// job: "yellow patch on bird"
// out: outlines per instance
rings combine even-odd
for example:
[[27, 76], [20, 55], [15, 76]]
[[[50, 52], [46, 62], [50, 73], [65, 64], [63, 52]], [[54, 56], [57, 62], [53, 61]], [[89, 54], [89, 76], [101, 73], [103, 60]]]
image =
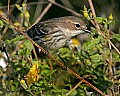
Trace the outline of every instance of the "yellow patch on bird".
[[75, 45], [80, 45], [80, 43], [78, 39], [74, 38], [72, 40], [72, 44]]
[[0, 8], [0, 16], [1, 14], [2, 16], [3, 12]]
[[50, 35], [46, 35], [45, 38], [47, 41], [51, 40], [51, 39]]
[[74, 51], [72, 52], [79, 51], [80, 51], [81, 45], [79, 40], [75, 38], [72, 38], [69, 43], [68, 45], [69, 45], [70, 50]]

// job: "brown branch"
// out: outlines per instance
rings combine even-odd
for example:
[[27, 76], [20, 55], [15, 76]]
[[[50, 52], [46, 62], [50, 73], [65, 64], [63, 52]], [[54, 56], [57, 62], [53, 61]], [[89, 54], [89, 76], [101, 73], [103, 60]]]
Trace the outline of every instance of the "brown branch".
[[[112, 58], [113, 60], [112, 55], [112, 48], [110, 47], [112, 47], [110, 43], [108, 42], [109, 47], [110, 51], [110, 55], [109, 62], [110, 62], [112, 63], [109, 63], [108, 67], [109, 65], [109, 79], [112, 79], [113, 81], [113, 67], [112, 69], [113, 63], [112, 62], [113, 62]], [[110, 36], [110, 30], [111, 29], [107, 30], [108, 39]]]
[[36, 59], [38, 60], [37, 54], [34, 46], [33, 47], [33, 52]]
[[8, 20], [9, 19], [10, 11], [10, 0], [8, 0], [8, 14], [7, 12], [8, 16]]
[[[23, 85], [21, 84], [22, 87], [33, 96], [37, 96], [33, 93]], [[19, 80], [19, 82], [20, 82], [20, 81]]]
[[75, 90], [83, 81], [79, 81], [81, 82], [77, 83], [77, 85], [70, 90], [66, 95], [67, 96], [69, 96], [71, 92]]
[[[112, 47], [110, 43], [108, 42], [109, 47], [110, 51], [110, 55], [109, 59], [108, 63], [109, 61], [108, 65], [109, 73], [108, 72], [109, 77], [109, 81], [110, 80], [114, 82], [114, 75], [113, 77], [114, 74], [113, 65], [114, 67], [113, 62], [113, 57], [112, 48], [110, 47]], [[112, 92], [108, 93], [112, 96], [115, 94], [114, 87], [114, 83], [112, 87], [111, 85], [111, 88]], [[111, 29], [107, 30], [108, 39], [110, 36], [110, 30]]]
[[81, 80], [85, 83], [91, 87], [95, 90], [102, 95], [106, 96], [105, 95], [101, 90], [100, 90], [87, 81], [81, 77], [73, 71], [71, 69], [67, 68], [68, 72], [69, 72], [76, 77]]
[[48, 62], [50, 66], [50, 69], [53, 70], [53, 66], [51, 61], [50, 60], [49, 58], [48, 61]]
[[95, 90], [102, 95], [106, 96], [105, 95], [101, 90], [100, 90], [90, 83], [81, 77], [76, 73], [67, 67], [67, 69], [66, 66], [64, 64], [59, 61], [54, 57], [50, 54], [44, 49], [36, 43], [28, 36], [22, 31], [15, 26], [10, 20], [6, 18], [1, 15], [0, 14], [0, 18], [6, 21], [7, 22], [9, 22], [15, 29], [16, 30], [22, 34], [23, 35], [29, 40], [37, 47], [41, 49], [44, 53], [48, 53], [47, 56], [53, 60], [58, 64], [60, 65], [58, 66], [64, 67], [68, 70], [67, 71], [73, 75], [77, 78], [81, 80]]
[[40, 15], [37, 19], [33, 24], [33, 25], [39, 22], [47, 12], [51, 7], [52, 6], [52, 2], [51, 4], [50, 2]]
[[[74, 86], [66, 95], [67, 96], [69, 96], [72, 91], [74, 91], [78, 86], [79, 88], [79, 85], [84, 81], [81, 81], [77, 83], [78, 84]], [[95, 78], [95, 76], [91, 75], [87, 75], [83, 78], [88, 78], [92, 76], [93, 77]]]
[[80, 17], [84, 17], [82, 15], [78, 13], [73, 10], [71, 10], [71, 9], [60, 4], [52, 0], [48, 0], [48, 1], [57, 6], [70, 12], [76, 16]]
[[[93, 5], [92, 0], [88, 0], [92, 13], [94, 18], [95, 26], [99, 29], [100, 29], [99, 25], [96, 19], [96, 15], [95, 10]], [[100, 34], [101, 36], [101, 34], [98, 30], [98, 34]]]

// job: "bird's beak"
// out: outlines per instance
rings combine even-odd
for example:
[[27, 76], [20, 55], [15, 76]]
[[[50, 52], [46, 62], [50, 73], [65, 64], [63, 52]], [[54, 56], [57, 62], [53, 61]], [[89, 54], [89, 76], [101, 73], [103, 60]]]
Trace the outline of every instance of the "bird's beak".
[[90, 33], [91, 35], [91, 31], [87, 30], [83, 30], [87, 33]]

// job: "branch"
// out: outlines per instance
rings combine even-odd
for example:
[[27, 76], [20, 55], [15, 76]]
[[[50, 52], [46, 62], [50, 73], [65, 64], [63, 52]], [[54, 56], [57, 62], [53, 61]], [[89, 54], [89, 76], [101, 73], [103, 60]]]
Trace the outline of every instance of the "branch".
[[45, 8], [41, 14], [37, 19], [32, 25], [33, 25], [39, 22], [47, 12], [51, 7], [52, 5], [52, 3], [49, 3], [46, 8]]
[[82, 15], [78, 13], [73, 10], [71, 10], [71, 9], [60, 4], [52, 0], [48, 0], [48, 1], [57, 6], [70, 12], [76, 16], [80, 17], [84, 17]]
[[[99, 29], [100, 29], [99, 25], [96, 19], [96, 15], [95, 10], [93, 5], [92, 0], [88, 0], [92, 13], [94, 18], [95, 26]], [[101, 34], [98, 30], [98, 34], [100, 34], [101, 36]]]

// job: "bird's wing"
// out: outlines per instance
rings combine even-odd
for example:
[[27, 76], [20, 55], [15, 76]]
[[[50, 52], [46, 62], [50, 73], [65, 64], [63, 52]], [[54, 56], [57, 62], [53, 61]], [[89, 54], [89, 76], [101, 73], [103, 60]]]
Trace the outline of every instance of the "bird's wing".
[[43, 38], [47, 35], [51, 34], [52, 32], [59, 31], [59, 28], [55, 25], [57, 24], [52, 23], [54, 22], [48, 21], [46, 22], [40, 22], [36, 24], [26, 31], [27, 35], [34, 40], [35, 39], [39, 38]]

